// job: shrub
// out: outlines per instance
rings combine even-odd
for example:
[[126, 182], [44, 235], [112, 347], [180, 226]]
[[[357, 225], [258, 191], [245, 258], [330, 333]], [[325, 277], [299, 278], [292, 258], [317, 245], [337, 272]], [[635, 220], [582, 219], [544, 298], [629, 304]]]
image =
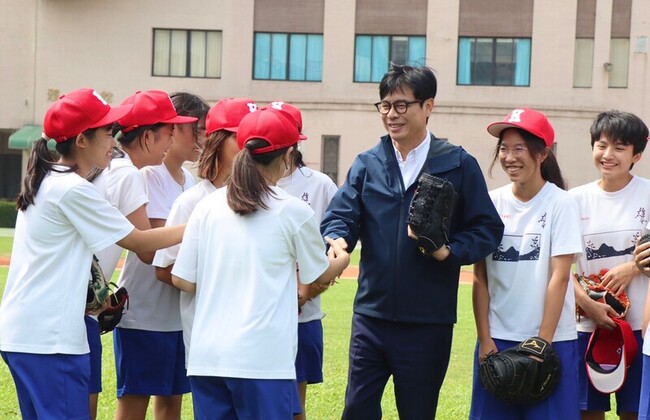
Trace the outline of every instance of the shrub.
[[15, 201], [0, 201], [0, 227], [7, 228], [14, 228], [16, 220], [17, 214], [16, 205]]

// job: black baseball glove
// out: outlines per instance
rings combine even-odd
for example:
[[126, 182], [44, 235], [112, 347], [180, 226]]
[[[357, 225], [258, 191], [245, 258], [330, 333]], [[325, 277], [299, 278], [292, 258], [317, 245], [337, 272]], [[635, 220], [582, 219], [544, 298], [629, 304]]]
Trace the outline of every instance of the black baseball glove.
[[533, 404], [541, 401], [548, 397], [559, 381], [561, 376], [561, 368], [559, 356], [548, 342], [538, 337], [532, 337], [520, 343], [516, 346], [497, 353], [490, 354], [479, 366], [479, 377], [484, 388], [500, 400], [513, 404]]
[[453, 210], [457, 195], [451, 183], [447, 180], [424, 172], [418, 180], [418, 185], [410, 205], [408, 218], [407, 222], [413, 232], [418, 238], [418, 246], [421, 253], [428, 256], [449, 242], [449, 232]]

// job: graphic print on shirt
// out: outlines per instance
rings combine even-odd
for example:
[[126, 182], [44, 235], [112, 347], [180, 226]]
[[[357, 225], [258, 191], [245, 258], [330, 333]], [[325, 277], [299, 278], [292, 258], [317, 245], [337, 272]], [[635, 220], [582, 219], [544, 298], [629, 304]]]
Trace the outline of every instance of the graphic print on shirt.
[[301, 196], [301, 199], [311, 205], [309, 202], [309, 193], [307, 192], [303, 192]]
[[541, 233], [529, 233], [522, 235], [510, 235], [504, 234], [501, 242], [497, 250], [492, 255], [492, 259], [495, 261], [514, 262], [521, 261], [534, 261], [539, 260], [540, 252], [540, 247]]
[[603, 232], [584, 235], [585, 247], [585, 254], [588, 261], [617, 256], [632, 255], [637, 240], [641, 234], [641, 230], [625, 230], [617, 232], [614, 236], [612, 232]]
[[646, 210], [644, 207], [640, 207], [637, 212], [635, 219], [639, 219], [640, 223], [645, 226], [648, 222], [648, 220], [646, 217]]

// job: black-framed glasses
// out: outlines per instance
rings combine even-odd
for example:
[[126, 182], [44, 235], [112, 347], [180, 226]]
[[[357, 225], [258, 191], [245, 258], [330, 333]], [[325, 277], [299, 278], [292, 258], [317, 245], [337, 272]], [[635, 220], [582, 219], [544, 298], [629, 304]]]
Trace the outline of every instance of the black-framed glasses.
[[377, 111], [384, 115], [388, 114], [392, 108], [398, 114], [403, 114], [408, 111], [409, 106], [413, 104], [418, 103], [422, 104], [425, 101], [418, 100], [410, 101], [402, 100], [398, 100], [393, 102], [383, 101], [378, 102], [373, 105], [377, 108]]

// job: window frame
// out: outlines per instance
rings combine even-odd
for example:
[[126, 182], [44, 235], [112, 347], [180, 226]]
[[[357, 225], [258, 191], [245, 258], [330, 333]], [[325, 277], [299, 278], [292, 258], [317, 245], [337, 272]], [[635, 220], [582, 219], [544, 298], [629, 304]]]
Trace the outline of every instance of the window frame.
[[[323, 53], [324, 37], [322, 33], [282, 32], [255, 31], [253, 35], [253, 49], [252, 80], [271, 81], [304, 82], [312, 83], [317, 82], [322, 82], [323, 76]], [[274, 77], [274, 57], [273, 52], [274, 48], [279, 46], [274, 38], [285, 36], [285, 40], [283, 48], [284, 54], [283, 77]], [[302, 68], [294, 62], [297, 57], [292, 54], [292, 50], [300, 41], [298, 37], [304, 37], [304, 50]], [[268, 55], [261, 57], [263, 54], [258, 49], [260, 42], [259, 36], [265, 35], [269, 37], [269, 48]], [[314, 68], [310, 63], [310, 44], [312, 51], [314, 46], [313, 42], [317, 43], [316, 47], [320, 47], [320, 60], [314, 60]], [[303, 78], [295, 78], [296, 71], [302, 70]], [[258, 62], [258, 59], [265, 59], [268, 65]], [[314, 72], [316, 77], [310, 78], [310, 72]], [[268, 67], [263, 70], [264, 66]]]
[[[426, 64], [426, 35], [412, 35], [390, 34], [367, 34], [359, 33], [355, 35], [354, 50], [353, 83], [379, 83], [384, 74], [388, 71], [391, 63], [394, 62], [394, 46], [396, 42], [395, 38], [406, 38], [407, 51], [406, 54], [406, 62], [401, 64], [420, 66]], [[369, 64], [369, 80], [359, 80], [358, 75], [360, 66], [358, 49], [361, 36], [369, 38], [371, 49], [370, 56], [368, 60]], [[387, 38], [387, 54], [388, 60], [386, 64], [385, 70], [381, 71], [373, 75], [373, 59], [374, 51], [376, 46], [375, 42], [384, 38]], [[422, 49], [423, 57], [413, 58], [414, 53], [411, 50], [411, 43], [422, 43]], [[372, 77], [378, 77], [376, 80]]]
[[[151, 77], [158, 77], [192, 78], [199, 79], [220, 79], [222, 75], [223, 30], [203, 29], [163, 28], [158, 28], [154, 27], [152, 30]], [[184, 65], [185, 71], [185, 75], [172, 74], [172, 55], [171, 50], [172, 46], [172, 42], [169, 43], [169, 48], [167, 54], [167, 74], [156, 74], [156, 32], [166, 32], [171, 39], [173, 32], [184, 32], [186, 37], [184, 55], [185, 53]], [[192, 39], [193, 33], [203, 33], [205, 42], [203, 56], [204, 65], [203, 72], [203, 76], [192, 75]], [[208, 54], [208, 47], [209, 43], [208, 38], [208, 34], [218, 34], [220, 43], [218, 54], [217, 76], [207, 75], [209, 59]]]
[[[498, 37], [476, 36], [458, 36], [456, 86], [463, 86], [500, 87], [530, 87], [531, 79], [532, 47], [532, 37]], [[472, 49], [472, 43], [477, 44], [479, 40], [491, 40], [490, 84], [476, 83], [476, 77], [473, 72]], [[512, 62], [513, 67], [512, 76], [512, 80], [510, 84], [497, 84], [496, 82], [499, 75], [497, 69], [499, 64], [498, 57], [498, 43], [505, 40], [510, 40], [512, 45], [512, 55], [514, 59]], [[522, 50], [527, 49], [527, 57], [528, 61], [525, 65], [527, 69], [526, 83], [516, 84], [517, 70], [518, 41], [527, 41], [527, 43], [521, 43]], [[469, 56], [469, 62], [461, 66], [461, 60], [464, 54], [461, 45], [464, 40], [468, 40]], [[461, 82], [461, 72], [468, 71], [469, 82], [465, 83]], [[461, 70], [466, 67], [468, 70]], [[475, 51], [474, 56], [477, 56]]]

